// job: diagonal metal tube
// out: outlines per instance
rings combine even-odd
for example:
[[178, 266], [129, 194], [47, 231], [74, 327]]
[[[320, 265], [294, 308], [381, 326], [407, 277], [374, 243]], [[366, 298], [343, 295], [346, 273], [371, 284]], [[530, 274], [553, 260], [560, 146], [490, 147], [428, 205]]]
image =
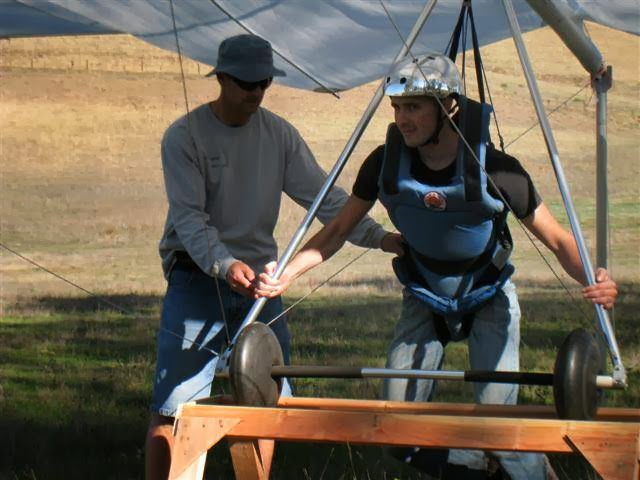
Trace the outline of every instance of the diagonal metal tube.
[[[318, 194], [279, 261], [274, 277], [276, 279], [280, 277], [286, 266], [301, 243], [303, 238], [317, 214], [320, 206], [335, 183], [357, 143], [384, 96], [383, 83], [381, 83], [352, 134]], [[429, 0], [423, 9], [404, 44], [394, 59], [393, 64], [406, 56], [438, 0]], [[232, 340], [231, 345], [235, 344], [237, 338], [244, 327], [255, 321], [267, 300], [263, 298], [256, 300]]]
[[[524, 43], [521, 32], [511, 0], [502, 0], [515, 44], [523, 69], [549, 154], [551, 162], [553, 166], [572, 231], [575, 238], [587, 281], [589, 285], [595, 284], [595, 276], [580, 224], [559, 157], [557, 148], [541, 98]], [[600, 329], [604, 336], [609, 348], [614, 370], [613, 377], [621, 386], [626, 385], [626, 374], [612, 327], [607, 314], [602, 306], [596, 305], [596, 312]]]
[[555, 31], [566, 46], [567, 46], [582, 65], [590, 74], [595, 75], [602, 67], [602, 56], [598, 49], [591, 39], [585, 34], [582, 22], [575, 21], [571, 16], [571, 12], [568, 7], [559, 2], [544, 0], [527, 0], [528, 5]]

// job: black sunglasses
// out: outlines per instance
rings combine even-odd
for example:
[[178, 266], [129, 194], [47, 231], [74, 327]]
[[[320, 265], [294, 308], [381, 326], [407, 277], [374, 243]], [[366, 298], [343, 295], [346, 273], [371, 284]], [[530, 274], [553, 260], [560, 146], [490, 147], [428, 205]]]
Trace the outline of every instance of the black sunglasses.
[[243, 90], [248, 91], [252, 91], [259, 87], [263, 91], [267, 89], [271, 85], [273, 77], [268, 78], [260, 81], [253, 82], [249, 82], [241, 80], [231, 75], [226, 74], [235, 84]]

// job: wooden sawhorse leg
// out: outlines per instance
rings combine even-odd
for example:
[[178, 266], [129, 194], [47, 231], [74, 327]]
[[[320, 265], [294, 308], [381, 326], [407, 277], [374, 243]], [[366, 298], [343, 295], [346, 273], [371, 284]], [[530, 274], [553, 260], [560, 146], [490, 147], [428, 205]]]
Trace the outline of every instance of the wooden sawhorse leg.
[[251, 480], [266, 480], [269, 478], [275, 445], [275, 441], [266, 439], [252, 440], [237, 440], [230, 438], [229, 443], [236, 478]]

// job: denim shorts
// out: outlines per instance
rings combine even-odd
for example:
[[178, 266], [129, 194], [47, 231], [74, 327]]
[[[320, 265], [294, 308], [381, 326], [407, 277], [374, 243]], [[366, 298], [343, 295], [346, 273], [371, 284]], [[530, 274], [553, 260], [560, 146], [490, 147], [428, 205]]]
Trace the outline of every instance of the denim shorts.
[[[150, 411], [166, 416], [174, 416], [179, 404], [210, 396], [216, 364], [223, 348], [235, 334], [255, 300], [240, 295], [233, 291], [225, 281], [211, 277], [198, 270], [181, 268], [176, 266], [170, 274], [162, 311], [160, 328], [157, 341], [157, 361], [153, 384], [153, 393]], [[285, 363], [289, 364], [290, 348], [290, 336], [284, 315], [271, 325], [282, 347]], [[267, 324], [284, 310], [282, 301], [279, 297], [266, 302], [257, 320]]]

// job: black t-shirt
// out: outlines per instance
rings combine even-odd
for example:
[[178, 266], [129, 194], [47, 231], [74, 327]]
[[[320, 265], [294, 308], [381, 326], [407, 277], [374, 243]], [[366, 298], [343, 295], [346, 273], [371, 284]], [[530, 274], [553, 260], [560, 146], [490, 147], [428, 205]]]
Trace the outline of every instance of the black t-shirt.
[[[529, 175], [518, 160], [492, 147], [488, 147], [486, 152], [485, 169], [490, 178], [499, 190], [515, 215], [521, 219], [532, 214], [542, 201]], [[366, 201], [375, 201], [378, 197], [379, 187], [378, 183], [384, 156], [384, 145], [379, 145], [365, 160], [361, 167], [353, 187], [352, 191], [355, 196]], [[411, 174], [417, 181], [434, 185], [448, 185], [455, 174], [456, 162], [452, 162], [448, 167], [440, 170], [430, 170], [419, 158], [417, 148], [410, 149], [413, 156], [411, 168]], [[489, 193], [496, 198], [500, 198], [490, 180], [488, 186]]]

